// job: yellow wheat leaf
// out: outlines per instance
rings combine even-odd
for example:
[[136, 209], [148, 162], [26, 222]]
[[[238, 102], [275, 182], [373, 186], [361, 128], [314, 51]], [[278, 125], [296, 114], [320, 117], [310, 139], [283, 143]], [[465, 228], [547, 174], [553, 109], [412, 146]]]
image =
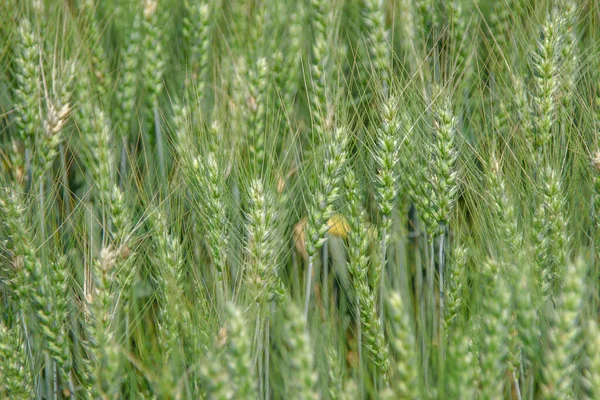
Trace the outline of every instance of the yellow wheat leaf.
[[346, 238], [348, 233], [350, 229], [348, 223], [346, 219], [343, 215], [336, 213], [328, 220], [327, 225], [329, 227], [328, 234], [342, 238]]

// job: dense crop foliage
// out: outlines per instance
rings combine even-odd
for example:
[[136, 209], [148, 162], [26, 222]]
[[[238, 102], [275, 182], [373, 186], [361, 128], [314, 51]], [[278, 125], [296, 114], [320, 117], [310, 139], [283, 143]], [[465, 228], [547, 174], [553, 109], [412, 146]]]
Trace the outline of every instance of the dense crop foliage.
[[592, 0], [4, 0], [0, 2], [0, 398], [21, 399], [199, 399], [600, 399], [600, 4]]

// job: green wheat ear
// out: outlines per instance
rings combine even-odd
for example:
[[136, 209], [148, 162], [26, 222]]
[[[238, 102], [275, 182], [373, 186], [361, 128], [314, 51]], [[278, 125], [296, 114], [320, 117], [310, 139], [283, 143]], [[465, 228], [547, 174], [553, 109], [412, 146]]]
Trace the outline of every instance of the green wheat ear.
[[0, 323], [0, 356], [2, 360], [3, 366], [1, 377], [0, 393], [7, 396], [17, 399], [29, 399], [34, 398], [33, 383], [27, 359], [26, 351], [26, 344], [22, 337], [22, 332], [18, 324], [11, 329], [7, 328], [4, 323]]
[[227, 335], [228, 335], [225, 352], [225, 358], [230, 377], [233, 381], [234, 398], [256, 398], [256, 391], [254, 373], [251, 360], [251, 352], [249, 336], [245, 325], [244, 316], [239, 308], [230, 303], [226, 308], [227, 320]]
[[433, 204], [435, 208], [434, 214], [434, 218], [438, 225], [435, 234], [439, 235], [443, 234], [443, 229], [449, 223], [451, 215], [455, 205], [458, 189], [458, 176], [456, 163], [458, 155], [456, 144], [457, 130], [457, 121], [452, 109], [450, 98], [444, 98], [438, 106], [435, 113], [434, 130], [436, 140], [432, 147], [433, 164], [432, 169], [433, 177], [432, 188]]
[[348, 169], [344, 180], [348, 213], [349, 232], [348, 236], [349, 248], [349, 256], [348, 271], [351, 278], [356, 298], [355, 302], [362, 329], [363, 340], [359, 345], [367, 349], [386, 385], [388, 385], [390, 365], [388, 357], [388, 348], [380, 321], [377, 315], [375, 297], [373, 291], [369, 286], [368, 272], [369, 262], [368, 248], [369, 244], [368, 236], [363, 228], [366, 224], [366, 215], [362, 205], [362, 197], [358, 189], [358, 183], [353, 171]]
[[248, 266], [246, 271], [248, 283], [253, 287], [252, 293], [254, 301], [261, 305], [265, 305], [279, 295], [279, 271], [278, 254], [282, 235], [277, 229], [275, 203], [272, 195], [261, 180], [257, 179], [251, 182], [250, 189], [250, 210], [247, 216], [248, 246], [247, 244]]
[[550, 316], [550, 325], [548, 335], [548, 346], [549, 350], [546, 354], [543, 370], [543, 382], [542, 391], [545, 397], [552, 399], [564, 398], [574, 391], [576, 382], [574, 375], [578, 367], [577, 356], [581, 350], [582, 340], [582, 331], [580, 323], [582, 309], [584, 304], [583, 299], [585, 284], [584, 280], [587, 274], [587, 264], [581, 257], [574, 262], [567, 265], [562, 290], [558, 296], [555, 309]]
[[446, 379], [448, 383], [448, 396], [452, 398], [457, 398], [463, 396], [466, 398], [474, 398], [478, 393], [478, 384], [479, 372], [477, 366], [477, 353], [469, 332], [465, 332], [463, 326], [453, 330], [448, 341], [448, 351], [446, 369], [447, 372]]
[[534, 225], [536, 234], [535, 241], [537, 260], [537, 266], [539, 270], [542, 295], [547, 299], [557, 292], [564, 276], [564, 267], [567, 263], [570, 237], [568, 229], [568, 214], [564, 213], [566, 205], [561, 180], [557, 172], [551, 168], [546, 168], [543, 175], [541, 203], [535, 216]]
[[419, 372], [417, 366], [419, 365], [416, 351], [417, 347], [413, 325], [407, 312], [407, 309], [399, 293], [393, 292], [388, 299], [389, 318], [390, 330], [389, 334], [390, 345], [394, 358], [392, 370], [393, 372], [391, 382], [395, 395], [401, 398], [415, 399], [420, 397], [421, 393], [421, 389]]
[[31, 24], [27, 18], [22, 18], [18, 30], [18, 39], [15, 51], [16, 55], [15, 60], [16, 68], [14, 96], [16, 97], [14, 101], [18, 111], [16, 120], [20, 137], [26, 148], [31, 148], [40, 129], [40, 118], [37, 110], [40, 93], [39, 48], [39, 44], [34, 34]]
[[377, 130], [377, 150], [376, 155], [378, 192], [382, 229], [388, 230], [391, 226], [391, 218], [396, 199], [399, 193], [399, 153], [402, 143], [401, 130], [403, 127], [399, 113], [400, 111], [398, 101], [395, 97], [390, 96], [389, 100], [382, 108], [381, 114], [382, 118], [381, 126]]
[[536, 111], [534, 120], [537, 131], [536, 138], [536, 149], [539, 151], [548, 152], [548, 147], [551, 143], [553, 130], [552, 126], [556, 119], [556, 96], [559, 86], [559, 68], [558, 61], [561, 41], [560, 32], [561, 19], [555, 9], [551, 14], [548, 15], [545, 22], [542, 27], [542, 35], [537, 47], [537, 51], [534, 56], [535, 67], [538, 75], [535, 81], [536, 85], [535, 99]]
[[465, 318], [465, 313], [468, 299], [467, 296], [468, 283], [467, 258], [467, 251], [465, 247], [455, 247], [453, 251], [452, 258], [450, 263], [450, 278], [448, 283], [450, 288], [448, 295], [448, 304], [445, 323], [448, 330], [451, 330], [456, 324], [460, 325], [461, 321]]
[[284, 334], [283, 338], [286, 344], [285, 359], [286, 366], [289, 371], [285, 382], [286, 392], [294, 399], [318, 399], [319, 395], [316, 391], [317, 376], [314, 369], [313, 352], [305, 320], [299, 310], [292, 304], [288, 304], [284, 309], [285, 315], [284, 330]]
[[327, 222], [333, 216], [335, 204], [341, 196], [342, 182], [344, 168], [348, 160], [348, 145], [350, 138], [350, 130], [345, 126], [335, 127], [334, 132], [327, 132], [323, 135], [324, 145], [324, 153], [322, 157], [323, 166], [318, 167], [318, 175], [314, 190], [309, 200], [307, 224], [304, 232], [306, 249], [309, 263], [307, 271], [305, 298], [305, 316], [308, 316], [310, 301], [312, 272], [315, 254], [323, 245], [326, 239], [325, 235], [329, 229]]
[[584, 385], [590, 394], [590, 398], [596, 398], [600, 393], [600, 356], [596, 350], [598, 345], [600, 344], [600, 330], [597, 321], [593, 320], [589, 320], [585, 328], [586, 347], [585, 348], [588, 365], [584, 373]]
[[484, 266], [484, 273], [488, 276], [489, 282], [483, 300], [483, 308], [481, 316], [482, 322], [482, 342], [480, 346], [481, 390], [483, 398], [501, 398], [506, 383], [504, 379], [508, 354], [509, 325], [510, 315], [510, 296], [504, 270], [505, 266], [490, 260]]

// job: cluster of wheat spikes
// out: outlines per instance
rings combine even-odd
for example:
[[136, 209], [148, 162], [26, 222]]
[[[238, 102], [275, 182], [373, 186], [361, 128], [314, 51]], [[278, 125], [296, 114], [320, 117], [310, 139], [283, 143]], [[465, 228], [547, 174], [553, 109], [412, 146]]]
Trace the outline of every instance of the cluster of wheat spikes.
[[88, 399], [600, 399], [600, 2], [589, 0], [0, 0], [0, 399]]

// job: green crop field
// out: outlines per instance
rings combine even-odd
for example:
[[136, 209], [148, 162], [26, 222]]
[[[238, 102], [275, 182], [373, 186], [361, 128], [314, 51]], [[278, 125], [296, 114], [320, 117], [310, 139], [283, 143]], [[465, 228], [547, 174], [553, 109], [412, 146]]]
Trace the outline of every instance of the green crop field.
[[0, 399], [66, 399], [333, 399], [600, 399], [600, 3], [596, 0], [0, 0]]

